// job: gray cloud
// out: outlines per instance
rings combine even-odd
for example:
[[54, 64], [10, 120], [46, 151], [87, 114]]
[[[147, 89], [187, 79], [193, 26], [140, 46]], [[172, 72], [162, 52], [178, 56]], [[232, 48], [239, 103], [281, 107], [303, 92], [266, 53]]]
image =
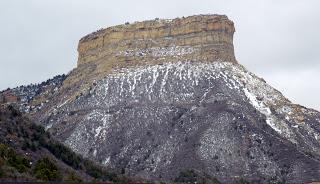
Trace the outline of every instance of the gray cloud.
[[130, 1], [126, 0], [109, 1], [97, 0], [27, 0], [23, 1], [17, 0], [1, 0], [0, 5], [0, 52], [1, 56], [0, 63], [0, 89], [31, 83], [37, 83], [61, 73], [66, 73], [76, 66], [77, 54], [76, 50], [78, 41], [81, 37], [100, 28], [130, 22], [157, 18], [172, 18], [198, 14], [216, 13], [228, 15], [235, 23], [237, 32], [234, 40], [236, 56], [239, 62], [255, 73], [266, 79], [269, 83], [281, 91], [294, 102], [310, 107], [320, 109], [320, 90], [319, 86], [320, 72], [320, 36], [318, 36], [320, 29], [320, 14], [318, 10], [320, 6], [320, 1], [316, 0], [303, 1], [299, 0], [241, 0], [195, 0], [191, 1], [179, 0], [163, 0], [159, 1], [143, 0]]

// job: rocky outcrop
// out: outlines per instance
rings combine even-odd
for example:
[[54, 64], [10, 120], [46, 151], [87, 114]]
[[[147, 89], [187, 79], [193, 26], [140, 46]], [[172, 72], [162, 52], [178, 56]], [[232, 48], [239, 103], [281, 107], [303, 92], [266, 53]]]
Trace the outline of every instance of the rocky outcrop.
[[233, 46], [233, 34], [235, 30], [233, 23], [226, 16], [216, 15], [203, 15], [201, 16], [192, 16], [185, 18], [178, 18], [171, 20], [162, 20], [158, 19], [154, 20], [139, 22], [106, 28], [86, 36], [80, 40], [78, 48], [79, 55], [78, 62], [78, 66], [87, 64], [90, 65], [94, 64], [100, 72], [105, 72], [115, 67], [126, 67], [141, 64], [156, 64], [168, 62], [181, 61], [185, 60], [192, 61], [214, 61], [219, 60], [232, 62], [236, 63]]
[[0, 103], [14, 103], [18, 102], [20, 98], [18, 98], [20, 97], [10, 93], [10, 90], [6, 90], [8, 91], [3, 91], [5, 92], [0, 93]]

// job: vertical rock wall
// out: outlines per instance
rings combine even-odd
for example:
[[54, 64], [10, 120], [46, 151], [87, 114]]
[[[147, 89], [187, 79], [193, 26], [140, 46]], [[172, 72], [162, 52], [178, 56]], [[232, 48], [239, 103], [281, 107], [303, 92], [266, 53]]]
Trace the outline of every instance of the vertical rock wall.
[[157, 64], [166, 62], [185, 61], [214, 61], [219, 60], [237, 63], [234, 54], [233, 42], [234, 24], [226, 16], [220, 15], [200, 15], [198, 16], [192, 16], [185, 18], [178, 18], [171, 20], [155, 20], [139, 22], [106, 28], [90, 34], [82, 38], [79, 43], [78, 50], [79, 54], [78, 63], [78, 67], [89, 65], [94, 65], [99, 72], [98, 73], [109, 71], [111, 68], [145, 64]]

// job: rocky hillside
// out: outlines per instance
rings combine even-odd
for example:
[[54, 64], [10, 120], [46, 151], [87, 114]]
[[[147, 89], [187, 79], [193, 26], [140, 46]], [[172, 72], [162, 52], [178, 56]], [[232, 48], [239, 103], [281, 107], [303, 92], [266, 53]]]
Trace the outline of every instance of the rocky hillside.
[[58, 75], [53, 78], [43, 82], [39, 84], [32, 84], [25, 86], [21, 86], [11, 89], [10, 88], [1, 92], [0, 93], [0, 103], [4, 104], [7, 103], [17, 103], [20, 111], [21, 111], [25, 113], [32, 113], [37, 111], [41, 109], [44, 104], [48, 103], [51, 99], [52, 96], [56, 95], [63, 82], [66, 78], [67, 76], [63, 74], [64, 75]]
[[19, 111], [12, 106], [0, 105], [0, 182], [44, 181], [67, 182], [82, 182], [103, 181], [111, 183], [123, 182], [122, 183], [142, 182], [142, 183], [146, 181], [136, 178], [131, 178], [127, 177], [122, 174], [118, 174], [111, 170], [107, 170], [91, 161], [84, 159], [62, 144], [52, 138], [49, 133], [45, 131], [43, 127], [35, 124], [29, 120], [26, 116], [22, 115]]
[[232, 22], [226, 16], [216, 15], [200, 15], [170, 20], [155, 20], [117, 26], [100, 30], [81, 39], [78, 46], [79, 56], [77, 68], [70, 72], [56, 92], [48, 96], [50, 100], [35, 111], [29, 114], [33, 119], [39, 121], [53, 136], [76, 152], [99, 163], [131, 175], [166, 181], [196, 182], [191, 177], [195, 175], [211, 178], [210, 182], [220, 181], [224, 183], [308, 183], [320, 181], [320, 112], [293, 104], [278, 91], [270, 86], [262, 79], [248, 71], [235, 60], [232, 41], [235, 29]]

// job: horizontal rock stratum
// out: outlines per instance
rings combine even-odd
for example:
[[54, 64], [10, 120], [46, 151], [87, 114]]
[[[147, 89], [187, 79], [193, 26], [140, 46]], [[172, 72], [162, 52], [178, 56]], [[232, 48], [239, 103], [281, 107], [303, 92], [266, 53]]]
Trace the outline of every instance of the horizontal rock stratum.
[[233, 42], [234, 24], [226, 16], [216, 15], [203, 15], [201, 16], [192, 16], [184, 18], [178, 18], [170, 20], [163, 20], [159, 19], [133, 23], [134, 24], [127, 24], [111, 27], [97, 31], [82, 38], [79, 43], [78, 49], [79, 55], [78, 62], [78, 66], [89, 64], [95, 64], [99, 69], [110, 68], [110, 66], [126, 66], [146, 63], [148, 64], [187, 60], [190, 61], [214, 61], [219, 60], [237, 63], [234, 54]]
[[41, 85], [13, 89], [9, 92], [23, 100], [19, 102], [22, 109], [39, 122], [55, 137], [78, 153], [107, 167], [117, 169], [131, 175], [166, 181], [182, 181], [214, 183], [214, 177], [223, 183], [285, 183], [307, 183], [320, 181], [320, 112], [292, 103], [279, 92], [263, 80], [247, 70], [235, 60], [232, 39], [235, 30], [232, 22], [226, 16], [214, 15], [201, 15], [170, 20], [153, 20], [111, 27], [88, 35], [80, 40], [78, 66], [66, 76], [60, 76]]

